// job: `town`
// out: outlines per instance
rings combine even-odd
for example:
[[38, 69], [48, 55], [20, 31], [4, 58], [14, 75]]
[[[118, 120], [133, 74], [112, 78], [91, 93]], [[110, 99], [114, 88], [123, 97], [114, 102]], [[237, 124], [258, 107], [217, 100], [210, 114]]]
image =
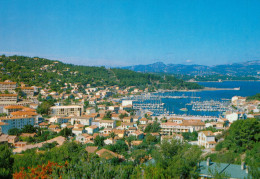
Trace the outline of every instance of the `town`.
[[[75, 83], [65, 83], [62, 89], [65, 92], [59, 93], [48, 88], [43, 88], [39, 86], [30, 86], [8, 80], [0, 83], [0, 104], [1, 108], [0, 127], [0, 143], [7, 143], [11, 145], [13, 154], [20, 154], [32, 149], [41, 149], [50, 146], [61, 146], [67, 141], [72, 141], [86, 145], [85, 150], [89, 153], [94, 153], [102, 158], [109, 159], [115, 157], [125, 160], [124, 155], [115, 152], [105, 147], [123, 143], [130, 148], [134, 146], [141, 146], [144, 141], [155, 144], [164, 140], [169, 141], [173, 139], [183, 142], [187, 142], [192, 145], [200, 146], [203, 152], [202, 156], [207, 156], [216, 152], [216, 145], [220, 142], [224, 140], [223, 133], [228, 130], [235, 121], [253, 118], [260, 119], [260, 114], [259, 110], [260, 100], [254, 100], [247, 101], [245, 97], [235, 96], [231, 99], [231, 103], [236, 112], [227, 110], [224, 117], [184, 116], [169, 114], [154, 115], [151, 111], [143, 109], [135, 110], [133, 100], [125, 99], [126, 96], [135, 96], [148, 91], [143, 91], [133, 86], [125, 88], [121, 88], [117, 86], [102, 86], [94, 87], [89, 84], [85, 86]], [[153, 158], [149, 155], [140, 159], [142, 163], [151, 161]], [[248, 175], [248, 170], [245, 169], [243, 173], [243, 177]], [[79, 92], [79, 88], [84, 88], [85, 93]], [[209, 175], [205, 171], [200, 176]], [[67, 89], [71, 89], [70, 93], [66, 93]]]

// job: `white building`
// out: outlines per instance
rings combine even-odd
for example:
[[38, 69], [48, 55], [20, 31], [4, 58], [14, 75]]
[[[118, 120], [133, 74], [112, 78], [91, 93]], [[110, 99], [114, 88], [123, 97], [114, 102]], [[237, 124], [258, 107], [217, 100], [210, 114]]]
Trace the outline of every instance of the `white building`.
[[213, 132], [209, 131], [201, 131], [200, 133], [199, 131], [198, 138], [198, 145], [200, 146], [204, 146], [206, 148], [214, 148], [216, 144], [215, 139], [215, 134], [214, 136]]
[[54, 116], [55, 117], [51, 117], [49, 120], [49, 123], [55, 123], [59, 124], [68, 123], [70, 119], [70, 117], [66, 117]]
[[116, 126], [116, 121], [112, 120], [100, 120], [99, 123], [99, 128], [103, 127], [106, 128], [115, 128]]
[[90, 126], [85, 128], [86, 132], [87, 133], [92, 135], [93, 134], [99, 131], [99, 130], [98, 126], [94, 125]]
[[122, 106], [125, 107], [123, 106], [128, 106], [133, 104], [133, 101], [131, 100], [122, 100]]
[[85, 125], [90, 126], [93, 119], [92, 117], [87, 117], [83, 116], [79, 117], [81, 116], [74, 116], [76, 117], [71, 117], [71, 123], [72, 125], [77, 124], [81, 124]]
[[226, 114], [226, 120], [227, 118], [229, 122], [232, 123], [235, 121], [242, 119], [246, 119], [246, 115], [243, 113], [238, 112], [234, 112], [232, 113]]
[[54, 106], [50, 108], [50, 114], [53, 116], [71, 116], [69, 115], [76, 116], [74, 115], [78, 116], [81, 116], [83, 112], [83, 106], [79, 105], [72, 105], [68, 106]]

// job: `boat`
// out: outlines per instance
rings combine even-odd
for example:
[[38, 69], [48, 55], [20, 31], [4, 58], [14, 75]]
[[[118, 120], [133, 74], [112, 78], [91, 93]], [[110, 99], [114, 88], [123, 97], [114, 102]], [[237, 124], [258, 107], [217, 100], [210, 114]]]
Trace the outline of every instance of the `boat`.
[[181, 108], [180, 111], [185, 111], [185, 112], [189, 110], [186, 108]]
[[236, 88], [233, 89], [235, 90], [240, 90], [240, 87]]

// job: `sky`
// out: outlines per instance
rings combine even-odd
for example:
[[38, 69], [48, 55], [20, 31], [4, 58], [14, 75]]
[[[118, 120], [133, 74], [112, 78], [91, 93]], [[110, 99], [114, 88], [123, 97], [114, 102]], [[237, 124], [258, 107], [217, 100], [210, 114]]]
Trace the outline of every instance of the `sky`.
[[0, 54], [13, 55], [37, 56], [80, 65], [103, 66], [124, 66], [142, 64], [149, 64], [160, 61], [169, 64], [191, 64], [212, 65], [232, 63], [256, 60], [260, 60], [260, 0], [254, 0], [140, 0], [25, 0], [0, 0]]

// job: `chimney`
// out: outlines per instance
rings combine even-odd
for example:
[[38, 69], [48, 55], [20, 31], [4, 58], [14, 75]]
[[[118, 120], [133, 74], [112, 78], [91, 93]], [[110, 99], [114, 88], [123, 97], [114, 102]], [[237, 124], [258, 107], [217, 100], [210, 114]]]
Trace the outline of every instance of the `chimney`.
[[207, 166], [210, 166], [211, 161], [209, 156], [207, 159]]
[[241, 170], [245, 170], [245, 162], [242, 162], [241, 165]]

